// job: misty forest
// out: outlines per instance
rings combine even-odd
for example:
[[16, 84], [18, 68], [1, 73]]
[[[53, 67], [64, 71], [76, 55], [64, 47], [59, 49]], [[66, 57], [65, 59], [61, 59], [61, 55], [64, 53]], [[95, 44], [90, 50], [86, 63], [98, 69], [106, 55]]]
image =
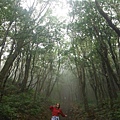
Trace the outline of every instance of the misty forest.
[[[0, 0], [0, 120], [50, 120], [52, 115], [49, 106], [60, 103], [62, 111], [68, 116], [66, 117], [60, 116], [60, 120], [120, 120], [120, 0]], [[69, 12], [64, 12], [66, 10]]]

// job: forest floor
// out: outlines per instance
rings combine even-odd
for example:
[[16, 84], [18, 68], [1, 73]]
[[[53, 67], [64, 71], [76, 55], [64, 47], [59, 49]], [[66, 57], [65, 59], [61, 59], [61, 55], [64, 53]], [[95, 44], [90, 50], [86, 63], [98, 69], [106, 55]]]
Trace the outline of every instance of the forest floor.
[[[51, 116], [51, 112], [49, 108], [49, 107], [52, 103], [51, 100], [47, 100], [41, 97], [42, 98], [37, 98], [36, 101], [33, 101], [31, 91], [28, 95], [28, 93], [24, 93], [5, 96], [4, 95], [3, 100], [0, 104], [0, 120], [50, 120]], [[89, 109], [86, 111], [84, 111], [83, 106], [84, 105], [78, 104], [72, 103], [72, 104], [67, 106], [66, 102], [65, 105], [61, 105], [61, 108], [63, 108], [63, 112], [68, 115], [66, 118], [64, 118], [60, 117], [60, 120], [120, 120], [120, 99], [113, 102], [112, 107], [110, 104], [109, 100], [107, 100], [103, 103], [97, 106], [95, 104], [89, 105]]]
[[72, 108], [69, 112], [68, 117], [66, 120], [120, 120], [120, 100], [119, 102], [115, 102], [113, 106], [112, 107], [107, 103], [101, 105], [97, 107], [94, 106], [89, 108], [90, 109], [86, 112], [82, 109], [80, 108], [82, 107], [77, 106], [76, 108], [76, 106]]
[[[112, 108], [111, 108], [105, 104], [104, 106], [99, 106], [99, 108], [93, 107], [89, 108], [89, 111], [86, 112], [79, 107], [80, 106], [70, 107], [72, 108], [68, 110], [67, 114], [68, 116], [66, 118], [60, 117], [60, 120], [120, 120], [120, 104], [118, 103]], [[47, 110], [42, 112], [42, 113], [39, 114], [38, 118], [33, 117], [31, 116], [27, 116], [29, 117], [24, 119], [24, 120], [50, 120], [51, 116], [51, 112], [48, 108]], [[23, 120], [23, 119], [19, 119], [19, 120]]]

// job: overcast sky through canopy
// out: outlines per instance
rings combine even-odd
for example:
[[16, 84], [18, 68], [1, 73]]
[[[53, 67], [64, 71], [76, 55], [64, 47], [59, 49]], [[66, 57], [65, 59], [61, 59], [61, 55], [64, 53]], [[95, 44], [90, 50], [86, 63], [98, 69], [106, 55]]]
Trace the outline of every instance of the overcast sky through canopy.
[[[67, 16], [69, 9], [67, 8], [69, 8], [66, 0], [59, 0], [58, 2], [54, 2], [54, 5], [52, 2], [51, 6], [53, 10], [53, 15], [56, 16], [62, 20], [63, 19], [67, 18]], [[35, 1], [35, 4], [37, 0], [23, 0], [22, 5], [23, 3], [22, 7], [23, 5], [23, 8], [27, 9], [31, 7], [29, 6], [32, 6], [33, 2]], [[39, 6], [37, 3], [36, 6], [37, 4], [36, 9], [38, 8], [39, 11]]]

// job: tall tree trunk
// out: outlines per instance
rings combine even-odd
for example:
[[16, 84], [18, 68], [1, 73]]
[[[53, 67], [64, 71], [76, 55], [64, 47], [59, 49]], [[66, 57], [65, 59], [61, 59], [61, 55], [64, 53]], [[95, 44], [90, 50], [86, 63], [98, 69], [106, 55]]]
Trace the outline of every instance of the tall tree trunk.
[[5, 64], [0, 73], [0, 92], [1, 92], [3, 88], [3, 84], [7, 77], [9, 73], [10, 68], [12, 65], [14, 61], [18, 55], [21, 49], [19, 48], [21, 48], [19, 44], [19, 47], [17, 47], [14, 53], [9, 55], [5, 63]]
[[10, 22], [7, 29], [5, 33], [2, 41], [0, 45], [0, 49], [1, 47], [0, 52], [0, 68], [1, 66], [1, 57], [3, 53], [3, 51], [5, 44], [7, 36], [8, 36], [9, 30], [13, 22], [14, 21], [10, 21]]
[[23, 52], [21, 55], [21, 63], [19, 73], [18, 77], [17, 84], [21, 84], [24, 77], [24, 58], [23, 57], [25, 56]]
[[22, 82], [21, 91], [24, 92], [27, 86], [27, 83], [29, 75], [30, 68], [31, 58], [32, 57], [31, 53], [28, 53], [26, 58], [25, 69], [25, 74], [24, 78]]
[[13, 79], [12, 83], [15, 84], [17, 80], [16, 76], [17, 78], [17, 73], [20, 61], [20, 57], [18, 56], [15, 66], [16, 67], [15, 70]]
[[[120, 78], [120, 70], [119, 61], [119, 57], [116, 56], [118, 55], [116, 55], [114, 50], [113, 49], [109, 38], [108, 40], [108, 44], [110, 48], [110, 50], [112, 57], [113, 61], [115, 65], [117, 76], [117, 78], [114, 78], [119, 80], [116, 80], [119, 87], [120, 85], [119, 86]], [[112, 70], [111, 69], [111, 71], [112, 71]], [[120, 90], [120, 87], [119, 88]]]
[[93, 70], [89, 69], [90, 80], [89, 78], [89, 80], [91, 87], [92, 88], [95, 95], [96, 103], [98, 107], [98, 90], [97, 85], [94, 79], [93, 74], [91, 71]]
[[[114, 74], [112, 70], [111, 69], [110, 63], [108, 59], [107, 48], [104, 42], [101, 42], [100, 43], [100, 51], [98, 50], [99, 55], [100, 53], [103, 68], [103, 71], [106, 78], [108, 87], [108, 92], [111, 100], [112, 99], [117, 97], [117, 94], [115, 89], [115, 86], [113, 80], [114, 79], [115, 80], [113, 76], [114, 76]], [[104, 46], [103, 44], [104, 43]]]
[[81, 88], [83, 100], [85, 112], [86, 111], [90, 110], [89, 109], [87, 97], [86, 92], [86, 83], [85, 72], [85, 68], [81, 68], [81, 72], [79, 77], [79, 81]]
[[110, 102], [111, 108], [113, 105], [113, 100], [114, 96], [113, 91], [111, 87], [111, 85], [107, 71], [107, 70], [106, 66], [104, 62], [102, 62], [103, 67], [103, 71], [105, 75], [107, 83], [108, 91], [109, 96], [110, 100]]

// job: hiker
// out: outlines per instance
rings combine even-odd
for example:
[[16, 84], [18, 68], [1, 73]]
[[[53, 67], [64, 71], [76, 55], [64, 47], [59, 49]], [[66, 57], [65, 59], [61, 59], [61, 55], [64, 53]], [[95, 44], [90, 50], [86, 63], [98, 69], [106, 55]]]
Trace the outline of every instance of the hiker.
[[60, 114], [62, 117], [66, 117], [68, 116], [64, 114], [60, 108], [60, 104], [58, 102], [56, 105], [50, 106], [50, 110], [52, 111], [52, 116], [51, 120], [60, 120], [59, 117]]

